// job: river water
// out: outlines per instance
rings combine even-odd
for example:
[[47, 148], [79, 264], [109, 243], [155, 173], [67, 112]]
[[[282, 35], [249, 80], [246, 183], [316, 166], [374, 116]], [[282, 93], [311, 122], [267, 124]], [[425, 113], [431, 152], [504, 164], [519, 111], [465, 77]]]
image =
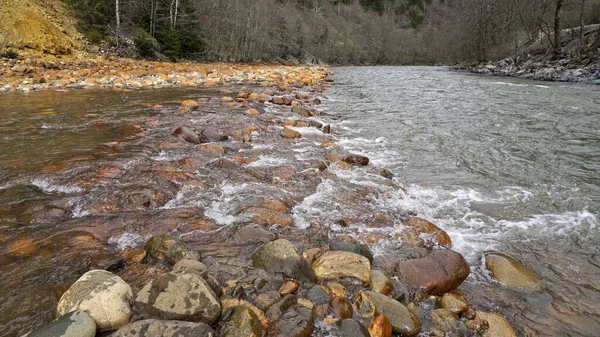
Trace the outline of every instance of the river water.
[[[334, 68], [336, 82], [329, 92], [328, 109], [344, 116], [343, 125], [352, 131], [339, 143], [355, 152], [367, 155], [375, 164], [391, 170], [405, 185], [407, 192], [401, 204], [436, 223], [450, 234], [455, 249], [466, 256], [474, 270], [466, 286], [488, 298], [492, 304], [478, 303], [494, 310], [496, 305], [511, 321], [546, 336], [596, 336], [600, 330], [600, 231], [598, 215], [600, 211], [600, 87], [594, 86], [539, 82], [509, 78], [478, 76], [460, 72], [451, 72], [444, 68], [402, 67], [365, 67], [361, 68]], [[546, 287], [542, 292], [531, 294], [507, 291], [491, 281], [481, 268], [482, 251], [501, 250], [517, 258], [535, 273]]]
[[[399, 223], [409, 210], [436, 223], [451, 235], [454, 249], [466, 256], [473, 272], [460, 288], [475, 309], [502, 312], [522, 336], [595, 336], [600, 329], [600, 225], [600, 87], [536, 82], [517, 79], [479, 76], [435, 67], [335, 67], [335, 84], [326, 91], [319, 108], [342, 118], [321, 120], [332, 125], [333, 141], [349, 152], [367, 155], [375, 167], [386, 168], [396, 176], [392, 183], [366, 168], [329, 172], [331, 179], [310, 178], [310, 160], [323, 157], [323, 133], [313, 128], [297, 128], [303, 139], [291, 145], [280, 140], [279, 128], [253, 135], [253, 144], [223, 143], [240, 149], [234, 153], [259, 159], [242, 168], [253, 175], [219, 173], [201, 167], [193, 180], [181, 174], [180, 160], [193, 156], [206, 160], [206, 152], [171, 143], [172, 128], [183, 123], [226, 128], [230, 112], [177, 116], [172, 113], [182, 99], [212, 98], [224, 94], [211, 89], [172, 89], [126, 92], [91, 90], [2, 95], [0, 113], [0, 336], [14, 336], [52, 319], [58, 297], [83, 273], [91, 268], [114, 268], [118, 249], [138, 246], [146, 236], [162, 230], [192, 239], [183, 223], [197, 211], [221, 227], [235, 227], [248, 221], [244, 211], [266, 196], [285, 199], [295, 205], [290, 211], [298, 229], [319, 222], [331, 227], [331, 236], [373, 231], [380, 233], [402, 230]], [[493, 281], [482, 267], [482, 252], [496, 249], [516, 257], [540, 279], [545, 289], [531, 293], [510, 290]], [[309, 187], [262, 177], [271, 170], [286, 165], [294, 166]], [[358, 221], [371, 221], [377, 212], [387, 225], [382, 228], [341, 228], [337, 222], [343, 215]], [[371, 247], [377, 257], [385, 256], [393, 246], [385, 242]], [[137, 137], [137, 124], [151, 131], [148, 137]], [[267, 103], [267, 112], [276, 116], [282, 112]], [[159, 173], [179, 182], [172, 184], [156, 177]], [[218, 253], [211, 253], [204, 262], [218, 261]], [[352, 190], [363, 187], [367, 190], [362, 197]], [[230, 267], [225, 259], [220, 270], [225, 274]], [[214, 241], [205, 237], [199, 247]], [[116, 166], [119, 178], [110, 177]], [[141, 197], [144, 207], [135, 206]]]

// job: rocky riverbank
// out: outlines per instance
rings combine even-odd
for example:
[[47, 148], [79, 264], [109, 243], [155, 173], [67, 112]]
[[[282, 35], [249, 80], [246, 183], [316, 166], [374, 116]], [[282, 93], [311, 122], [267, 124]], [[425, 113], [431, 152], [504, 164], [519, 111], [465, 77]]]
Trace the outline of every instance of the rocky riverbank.
[[[503, 315], [469, 305], [470, 294], [461, 292], [460, 284], [470, 275], [470, 267], [459, 253], [452, 251], [452, 238], [436, 225], [407, 210], [395, 209], [391, 200], [404, 197], [402, 185], [389, 171], [379, 169], [366, 157], [348, 151], [335, 142], [341, 131], [340, 116], [319, 108], [331, 78], [328, 70], [317, 67], [275, 67], [209, 66], [201, 71], [191, 65], [125, 64], [133, 74], [123, 88], [136, 88], [139, 81], [178, 69], [185, 80], [200, 74], [192, 85], [230, 84], [172, 106], [139, 101], [153, 114], [123, 127], [124, 139], [100, 145], [91, 156], [76, 157], [41, 169], [40, 176], [54, 186], [45, 192], [56, 197], [46, 204], [32, 205], [25, 220], [42, 231], [60, 224], [70, 230], [35, 241], [25, 232], [0, 232], [1, 243], [7, 243], [0, 265], [12, 271], [31, 259], [52, 259], [55, 254], [69, 271], [58, 267], [49, 278], [65, 283], [50, 309], [57, 320], [48, 319], [26, 336], [290, 336], [415, 336], [421, 333], [430, 336], [516, 336], [514, 329]], [[541, 287], [535, 276], [511, 256], [489, 252], [485, 264], [500, 287], [533, 292]], [[98, 63], [89, 70], [82, 67], [70, 87], [104, 76], [127, 77], [118, 70], [110, 76], [112, 65]], [[45, 73], [38, 65], [19, 75]], [[62, 88], [57, 79], [52, 79], [48, 88]], [[315, 213], [316, 206], [328, 210], [326, 214]], [[350, 173], [359, 174], [365, 181], [356, 181]], [[183, 81], [168, 82], [163, 85], [183, 85]]]

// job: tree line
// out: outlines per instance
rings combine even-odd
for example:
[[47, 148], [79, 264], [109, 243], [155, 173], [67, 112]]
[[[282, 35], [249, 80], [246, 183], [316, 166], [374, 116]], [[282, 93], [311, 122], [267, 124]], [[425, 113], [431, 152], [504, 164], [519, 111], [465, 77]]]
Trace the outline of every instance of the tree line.
[[[337, 64], [448, 64], [496, 59], [518, 54], [530, 43], [539, 42], [555, 53], [561, 53], [560, 33], [563, 28], [577, 28], [589, 24], [600, 23], [600, 0], [64, 0], [70, 5], [79, 21], [79, 28], [89, 40], [95, 43], [109, 43], [120, 49], [135, 46], [142, 56], [152, 58], [188, 59], [210, 61], [253, 62], [323, 62]], [[582, 44], [581, 51], [590, 47]]]

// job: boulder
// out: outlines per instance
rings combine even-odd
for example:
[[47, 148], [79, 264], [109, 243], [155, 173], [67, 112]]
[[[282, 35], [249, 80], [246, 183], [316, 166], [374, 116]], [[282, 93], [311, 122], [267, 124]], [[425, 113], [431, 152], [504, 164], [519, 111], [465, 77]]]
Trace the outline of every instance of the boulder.
[[433, 250], [429, 254], [422, 258], [409, 260], [399, 263], [396, 269], [398, 278], [406, 285], [413, 288], [422, 290], [431, 295], [441, 295], [455, 289], [466, 279], [470, 272], [470, 268], [462, 255], [450, 250], [444, 249], [442, 250]]
[[247, 307], [242, 305], [228, 309], [232, 310], [231, 314], [227, 314], [228, 318], [220, 323], [218, 328], [218, 332], [221, 337], [263, 337], [263, 326], [255, 313]]
[[179, 320], [205, 323], [211, 325], [217, 321], [221, 314], [221, 306], [215, 294], [207, 282], [200, 276], [195, 273], [181, 272], [171, 272], [160, 276], [150, 282], [143, 287], [138, 294], [136, 300], [136, 310], [139, 315], [145, 318], [153, 318], [171, 320]]
[[487, 312], [483, 312], [477, 311], [478, 318], [488, 322], [489, 328], [482, 333], [482, 337], [515, 337], [517, 336], [510, 324], [505, 318], [505, 317], [497, 313]]
[[422, 218], [412, 217], [405, 220], [402, 224], [406, 227], [410, 228], [419, 234], [425, 234], [431, 236], [431, 241], [439, 245], [449, 248], [452, 246], [452, 242], [450, 236], [444, 231], [434, 224]]
[[200, 260], [200, 254], [196, 251], [189, 248], [177, 240], [167, 236], [154, 236], [147, 241], [144, 247], [150, 256], [155, 259], [164, 261], [170, 265], [174, 265], [181, 260]]
[[270, 326], [268, 334], [269, 337], [311, 337], [315, 326], [315, 315], [314, 311], [300, 304], [296, 304], [291, 307], [275, 322]]
[[393, 332], [399, 334], [409, 336], [414, 336], [420, 333], [421, 329], [421, 324], [417, 316], [401, 303], [382, 294], [371, 291], [365, 291], [364, 294], [375, 306], [376, 315], [385, 315], [390, 322]]
[[331, 251], [344, 251], [359, 254], [367, 258], [371, 263], [373, 260], [373, 256], [370, 250], [366, 246], [355, 243], [349, 242], [339, 241], [335, 241], [329, 244]]
[[486, 267], [491, 273], [492, 277], [508, 287], [517, 288], [524, 288], [532, 290], [537, 290], [541, 288], [541, 284], [533, 274], [527, 268], [514, 258], [506, 254], [498, 252], [489, 252], [485, 254], [485, 263]]
[[116, 331], [111, 337], [217, 337], [217, 335], [211, 327], [202, 323], [198, 323], [178, 321], [164, 321], [153, 319], [147, 319], [134, 322], [123, 327]]
[[365, 156], [357, 155], [350, 155], [346, 157], [344, 159], [345, 163], [359, 165], [365, 166], [369, 164], [369, 158]]
[[342, 251], [328, 251], [319, 256], [313, 263], [313, 269], [317, 277], [328, 279], [335, 279], [341, 277], [353, 277], [359, 279], [365, 283], [369, 283], [370, 279], [371, 266], [369, 260], [364, 256], [354, 253]]
[[316, 279], [313, 271], [308, 264], [305, 259], [300, 256], [297, 251], [295, 246], [290, 242], [284, 239], [280, 239], [268, 243], [257, 249], [253, 254], [252, 259], [253, 267], [262, 269], [268, 272], [275, 273], [281, 273], [288, 277], [304, 282], [311, 282]]
[[91, 270], [80, 277], [62, 296], [59, 301], [56, 313], [58, 317], [77, 310], [85, 311], [95, 320], [98, 330], [106, 330], [117, 329], [127, 324], [134, 313], [131, 306], [133, 299], [133, 294], [130, 286], [119, 277], [107, 271], [101, 270]]
[[87, 313], [83, 311], [74, 311], [60, 317], [60, 318], [33, 331], [26, 335], [28, 337], [53, 337], [57, 336], [66, 337], [94, 337], [96, 334], [96, 324], [93, 318]]

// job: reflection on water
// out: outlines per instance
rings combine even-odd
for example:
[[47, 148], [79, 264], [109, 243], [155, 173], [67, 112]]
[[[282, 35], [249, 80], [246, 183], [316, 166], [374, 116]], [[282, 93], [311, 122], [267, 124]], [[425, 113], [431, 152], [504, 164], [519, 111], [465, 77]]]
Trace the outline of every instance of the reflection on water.
[[[467, 296], [472, 294], [472, 304], [488, 310], [497, 310], [496, 305], [525, 334], [552, 336], [595, 336], [600, 329], [600, 257], [598, 216], [600, 209], [600, 120], [600, 87], [553, 83], [540, 83], [516, 79], [501, 79], [447, 71], [442, 68], [402, 67], [366, 67], [362, 68], [336, 68], [336, 84], [328, 93], [332, 99], [327, 104], [330, 111], [342, 114], [346, 121], [344, 125], [351, 131], [349, 137], [341, 142], [344, 146], [370, 157], [374, 163], [390, 169], [408, 185], [408, 194], [401, 204], [433, 220], [451, 234], [456, 249], [467, 257], [474, 270], [465, 287]], [[538, 293], [526, 294], [504, 290], [492, 281], [481, 268], [482, 252], [491, 249], [502, 250], [517, 257], [543, 281], [547, 289]]]

